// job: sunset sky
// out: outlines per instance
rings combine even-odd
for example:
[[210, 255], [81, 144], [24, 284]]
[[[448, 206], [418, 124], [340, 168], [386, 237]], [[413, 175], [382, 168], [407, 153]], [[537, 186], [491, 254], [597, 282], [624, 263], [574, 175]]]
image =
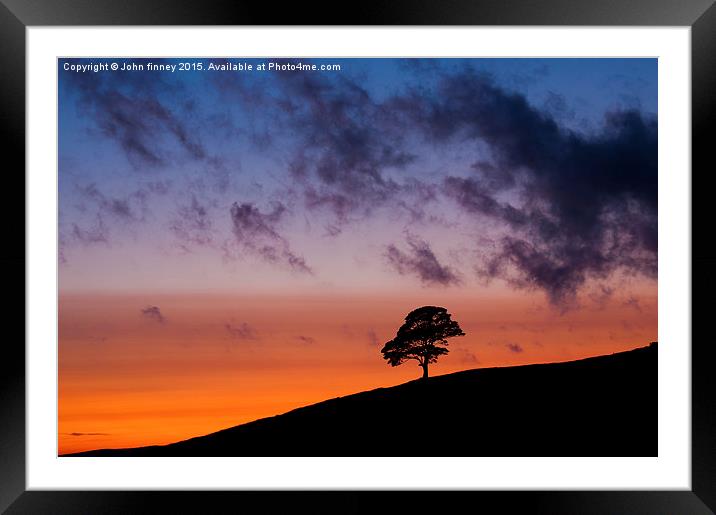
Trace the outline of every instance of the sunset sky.
[[[431, 367], [431, 376], [471, 368], [567, 360], [635, 348], [657, 339], [657, 65], [656, 59], [314, 59], [300, 63], [340, 64], [340, 71], [207, 71], [209, 62], [262, 64], [278, 59], [136, 59], [145, 71], [70, 72], [65, 65], [112, 63], [118, 59], [59, 59], [59, 452], [167, 443], [271, 415], [328, 398], [405, 382], [422, 374], [412, 361], [393, 369], [381, 358], [380, 347], [392, 338], [408, 312], [425, 304], [445, 306], [467, 335], [450, 341], [450, 353]], [[148, 72], [147, 64], [202, 63], [202, 71]]]

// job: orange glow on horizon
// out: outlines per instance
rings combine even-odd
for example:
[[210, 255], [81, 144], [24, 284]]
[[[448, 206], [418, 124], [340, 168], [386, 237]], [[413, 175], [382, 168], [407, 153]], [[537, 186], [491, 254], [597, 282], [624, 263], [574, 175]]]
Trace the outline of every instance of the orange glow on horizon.
[[[246, 297], [223, 295], [113, 295], [69, 294], [60, 296], [59, 355], [59, 454], [99, 448], [163, 444], [197, 436], [337, 396], [403, 383], [420, 377], [420, 370], [412, 361], [392, 369], [379, 354], [382, 344], [392, 337], [409, 310], [424, 304], [444, 305], [468, 335], [450, 340], [450, 353], [429, 369], [432, 376], [473, 368], [571, 360], [641, 347], [657, 339], [656, 286], [641, 293], [638, 305], [630, 306], [621, 298], [562, 313], [547, 306], [539, 295], [506, 296], [492, 299], [457, 296], [449, 292], [385, 296]], [[140, 310], [149, 305], [160, 306], [163, 321], [141, 315]]]

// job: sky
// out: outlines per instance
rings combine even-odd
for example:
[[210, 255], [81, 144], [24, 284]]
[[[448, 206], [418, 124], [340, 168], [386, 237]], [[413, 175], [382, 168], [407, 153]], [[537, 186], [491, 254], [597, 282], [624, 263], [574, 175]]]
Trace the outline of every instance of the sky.
[[[471, 368], [569, 360], [639, 347], [657, 339], [657, 60], [651, 59], [299, 59], [59, 59], [59, 452], [165, 443], [209, 432], [335, 396], [400, 383], [420, 376], [412, 361], [393, 369], [380, 356], [381, 345], [392, 338], [408, 312], [422, 305], [444, 305], [467, 334], [449, 342], [450, 353], [430, 368], [433, 375]], [[117, 62], [118, 71], [82, 66]], [[295, 70], [297, 63], [316, 65], [316, 70]], [[269, 63], [294, 70], [260, 70]], [[252, 69], [224, 70], [226, 63]]]

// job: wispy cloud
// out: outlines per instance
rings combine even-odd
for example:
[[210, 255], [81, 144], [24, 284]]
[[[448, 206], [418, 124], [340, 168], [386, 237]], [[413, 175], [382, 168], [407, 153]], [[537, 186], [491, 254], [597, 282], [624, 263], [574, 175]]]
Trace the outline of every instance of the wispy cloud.
[[516, 343], [508, 343], [505, 345], [508, 350], [514, 353], [522, 353], [524, 350], [522, 346]]
[[[507, 278], [515, 287], [543, 289], [553, 304], [564, 306], [572, 300], [577, 290], [590, 278], [603, 278], [620, 268], [655, 277], [657, 240], [656, 214], [657, 128], [656, 120], [636, 110], [607, 112], [601, 132], [588, 135], [575, 133], [561, 127], [552, 115], [532, 107], [524, 95], [502, 89], [488, 76], [468, 71], [444, 77], [436, 95], [431, 98], [420, 96], [398, 104], [432, 142], [485, 143], [490, 148], [491, 161], [476, 164], [474, 177], [448, 177], [445, 181], [445, 193], [467, 212], [478, 218], [490, 218], [503, 222], [508, 229], [496, 243], [496, 251], [477, 266], [483, 276]], [[520, 203], [503, 201], [507, 194]]]
[[170, 222], [169, 229], [181, 245], [194, 245], [203, 246], [212, 244], [214, 239], [212, 219], [209, 212], [209, 207], [199, 201], [195, 195], [192, 195], [190, 203], [178, 206], [175, 218]]
[[[164, 166], [177, 159], [173, 156], [198, 160], [205, 159], [208, 154], [192, 122], [191, 104], [178, 98], [179, 89], [176, 83], [170, 84], [158, 77], [140, 73], [132, 75], [128, 73], [120, 76], [104, 77], [99, 74], [70, 75], [68, 80], [73, 82], [78, 93], [78, 108], [88, 118], [93, 120], [96, 127], [105, 137], [117, 143], [133, 166], [139, 169]], [[160, 91], [162, 91], [167, 101], [161, 100]]]
[[237, 243], [241, 246], [243, 250], [259, 257], [268, 263], [286, 266], [291, 270], [299, 273], [312, 274], [312, 270], [307, 264], [304, 258], [293, 251], [288, 242], [278, 231], [278, 225], [284, 219], [288, 210], [283, 203], [275, 202], [271, 210], [267, 212], [262, 212], [252, 203], [240, 203], [236, 202], [231, 206], [230, 213], [233, 232]]
[[452, 268], [440, 263], [428, 243], [410, 234], [407, 239], [409, 249], [406, 253], [391, 243], [387, 248], [385, 254], [387, 261], [392, 268], [402, 275], [408, 274], [417, 276], [425, 285], [435, 285], [446, 286], [459, 284], [460, 280]]
[[239, 324], [226, 323], [224, 326], [229, 335], [233, 338], [237, 340], [243, 341], [252, 340], [258, 340], [258, 334], [256, 330], [250, 325], [246, 322], [243, 322]]
[[374, 347], [378, 347], [382, 345], [374, 329], [369, 329], [366, 334], [368, 341], [369, 345]]
[[166, 322], [166, 319], [158, 306], [148, 306], [141, 309], [140, 312], [142, 316], [148, 319], [158, 323], [163, 324]]
[[[168, 170], [176, 163], [197, 165], [182, 201], [172, 198], [175, 209], [160, 221], [182, 245], [201, 245], [225, 252], [228, 246], [294, 272], [320, 275], [287, 237], [286, 221], [297, 215], [311, 216], [327, 237], [343, 235], [350, 224], [387, 211], [406, 215], [413, 235], [403, 244], [389, 244], [383, 257], [397, 273], [414, 276], [427, 286], [456, 285], [465, 277], [464, 260], [460, 272], [441, 261], [444, 249], [420, 230], [421, 223], [442, 223], [441, 215], [426, 208], [449, 200], [450, 210], [458, 210], [467, 233], [480, 234], [479, 250], [467, 265], [481, 278], [503, 280], [516, 289], [541, 290], [553, 305], [567, 310], [589, 282], [606, 282], [619, 271], [655, 279], [657, 270], [657, 119], [635, 104], [608, 112], [588, 131], [573, 131], [574, 111], [562, 95], [551, 90], [536, 104], [516, 90], [542, 78], [539, 66], [518, 81], [499, 79], [466, 66], [446, 68], [438, 61], [408, 60], [400, 67], [406, 77], [420, 78], [378, 95], [352, 74], [277, 74], [270, 79], [234, 80], [218, 73], [194, 90], [177, 80], [142, 74], [131, 75], [73, 74], [64, 78], [83, 118], [90, 121], [92, 130], [120, 149], [136, 173]], [[157, 188], [144, 187], [120, 194], [90, 183], [77, 187], [81, 216], [68, 220], [62, 231], [61, 259], [66, 259], [68, 244], [108, 244], [118, 225], [146, 220], [151, 196], [168, 192], [156, 180]], [[276, 155], [274, 172], [278, 183], [291, 185], [291, 208], [281, 201], [266, 205], [248, 194], [230, 206], [228, 189], [234, 169], [227, 169], [228, 152], [217, 152], [217, 134], [229, 134], [241, 146]], [[475, 162], [445, 164], [437, 180], [425, 163], [433, 155], [450, 155], [455, 148]], [[213, 181], [222, 204], [198, 194], [202, 181]], [[212, 111], [205, 100], [214, 97], [231, 101], [233, 111]]]
[[294, 338], [296, 342], [298, 342], [305, 345], [312, 345], [316, 343], [316, 339], [310, 336], [303, 335], [299, 335]]

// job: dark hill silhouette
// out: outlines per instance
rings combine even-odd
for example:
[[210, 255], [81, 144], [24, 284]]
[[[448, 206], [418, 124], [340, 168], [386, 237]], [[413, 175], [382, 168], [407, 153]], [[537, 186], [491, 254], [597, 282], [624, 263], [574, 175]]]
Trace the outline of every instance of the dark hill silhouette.
[[657, 456], [657, 344], [630, 351], [569, 362], [471, 370], [439, 376], [337, 398], [300, 408], [278, 416], [258, 420], [207, 435], [164, 446], [89, 451], [70, 456]]

